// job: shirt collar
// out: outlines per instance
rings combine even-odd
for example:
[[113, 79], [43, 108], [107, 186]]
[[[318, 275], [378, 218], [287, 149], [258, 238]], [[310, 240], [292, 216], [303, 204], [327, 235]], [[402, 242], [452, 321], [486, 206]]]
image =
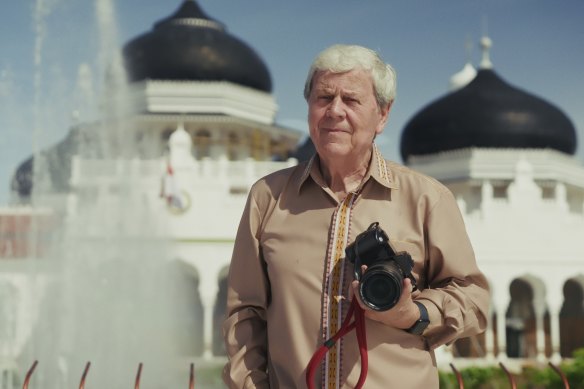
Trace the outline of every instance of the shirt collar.
[[[381, 185], [390, 189], [399, 189], [399, 187], [393, 178], [393, 175], [381, 153], [374, 143], [372, 146], [372, 156], [365, 178], [363, 182], [367, 182], [371, 178], [372, 178]], [[305, 167], [298, 183], [298, 194], [309, 176], [318, 184], [322, 186], [324, 185], [324, 180], [320, 172], [319, 165], [319, 158], [317, 153], [315, 153], [308, 162]]]
[[373, 151], [372, 155], [372, 159], [369, 166], [366, 181], [370, 176], [374, 179], [380, 184], [385, 187], [391, 189], [399, 189], [398, 183], [394, 180], [392, 172], [388, 165], [386, 160], [381, 153], [378, 148], [374, 143], [372, 147]]

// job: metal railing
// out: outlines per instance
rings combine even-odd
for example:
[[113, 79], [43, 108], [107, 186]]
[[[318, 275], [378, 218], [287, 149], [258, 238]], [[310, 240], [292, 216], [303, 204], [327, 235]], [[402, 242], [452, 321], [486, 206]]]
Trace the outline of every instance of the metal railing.
[[[550, 362], [548, 364], [561, 378], [565, 389], [570, 389], [569, 383], [566, 376], [559, 367]], [[499, 365], [506, 375], [510, 385], [511, 389], [516, 389], [517, 387], [516, 381], [513, 375], [503, 363], [499, 363]], [[454, 373], [457, 380], [458, 385], [459, 389], [464, 389], [464, 382], [463, 377], [459, 370], [451, 362], [450, 366]]]
[[[518, 387], [514, 376], [503, 363], [499, 363], [500, 368], [505, 372], [511, 388], [515, 389]], [[569, 383], [566, 376], [559, 367], [550, 362], [549, 365], [561, 378], [565, 389], [570, 389]], [[28, 389], [31, 378], [38, 364], [38, 360], [34, 362], [26, 374], [22, 389]], [[451, 362], [450, 366], [456, 377], [459, 389], [464, 389], [464, 381], [463, 376], [459, 370]], [[91, 365], [91, 362], [87, 362], [86, 364], [80, 380], [79, 389], [84, 389], [85, 385]], [[143, 363], [139, 363], [136, 375], [134, 389], [139, 389], [140, 387], [141, 376], [143, 368]], [[189, 389], [194, 389], [195, 385], [194, 363], [190, 363], [189, 385]]]
[[[39, 362], [35, 360], [29, 369], [25, 377], [22, 389], [28, 389], [31, 378]], [[86, 364], [80, 380], [79, 389], [84, 389], [85, 385], [91, 365], [91, 362], [87, 362]], [[135, 384], [134, 389], [140, 389], [140, 384], [141, 376], [143, 368], [143, 363], [139, 363], [137, 372], [135, 380]], [[190, 366], [189, 385], [189, 389], [194, 389], [195, 385], [194, 363], [191, 363]]]

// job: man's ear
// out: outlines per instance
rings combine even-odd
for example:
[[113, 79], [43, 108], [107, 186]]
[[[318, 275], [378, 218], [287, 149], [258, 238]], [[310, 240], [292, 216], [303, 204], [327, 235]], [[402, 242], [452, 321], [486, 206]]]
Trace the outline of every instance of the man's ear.
[[378, 127], [376, 131], [376, 134], [380, 134], [383, 130], [387, 122], [389, 117], [389, 113], [391, 109], [393, 102], [389, 102], [385, 107], [380, 107], [380, 109], [381, 119]]

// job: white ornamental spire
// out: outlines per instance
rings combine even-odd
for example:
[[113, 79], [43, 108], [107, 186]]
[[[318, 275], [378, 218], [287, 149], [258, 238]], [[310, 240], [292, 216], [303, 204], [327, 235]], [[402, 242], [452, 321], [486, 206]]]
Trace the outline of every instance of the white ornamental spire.
[[480, 68], [483, 69], [492, 69], [493, 65], [490, 59], [490, 49], [492, 45], [492, 43], [491, 39], [487, 36], [483, 36], [480, 41], [482, 52], [482, 59], [480, 64]]

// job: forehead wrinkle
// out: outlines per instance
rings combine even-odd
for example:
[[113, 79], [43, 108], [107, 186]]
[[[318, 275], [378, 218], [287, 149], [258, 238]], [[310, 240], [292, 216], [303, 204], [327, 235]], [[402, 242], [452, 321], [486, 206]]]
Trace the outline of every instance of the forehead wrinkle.
[[[334, 95], [338, 94], [344, 97], [362, 99], [366, 97], [370, 92], [375, 99], [375, 92], [370, 74], [361, 69], [354, 69], [350, 71], [337, 73], [336, 72], [324, 71], [319, 72], [315, 74], [316, 81], [313, 86], [313, 92]], [[368, 80], [371, 82], [362, 82]]]
[[334, 94], [337, 92], [341, 92], [342, 95], [352, 97], [360, 95], [360, 94], [364, 92], [357, 90], [348, 89], [341, 87], [337, 86], [333, 86], [328, 83], [324, 82], [319, 82], [315, 89], [316, 90], [323, 93], [327, 93]]

